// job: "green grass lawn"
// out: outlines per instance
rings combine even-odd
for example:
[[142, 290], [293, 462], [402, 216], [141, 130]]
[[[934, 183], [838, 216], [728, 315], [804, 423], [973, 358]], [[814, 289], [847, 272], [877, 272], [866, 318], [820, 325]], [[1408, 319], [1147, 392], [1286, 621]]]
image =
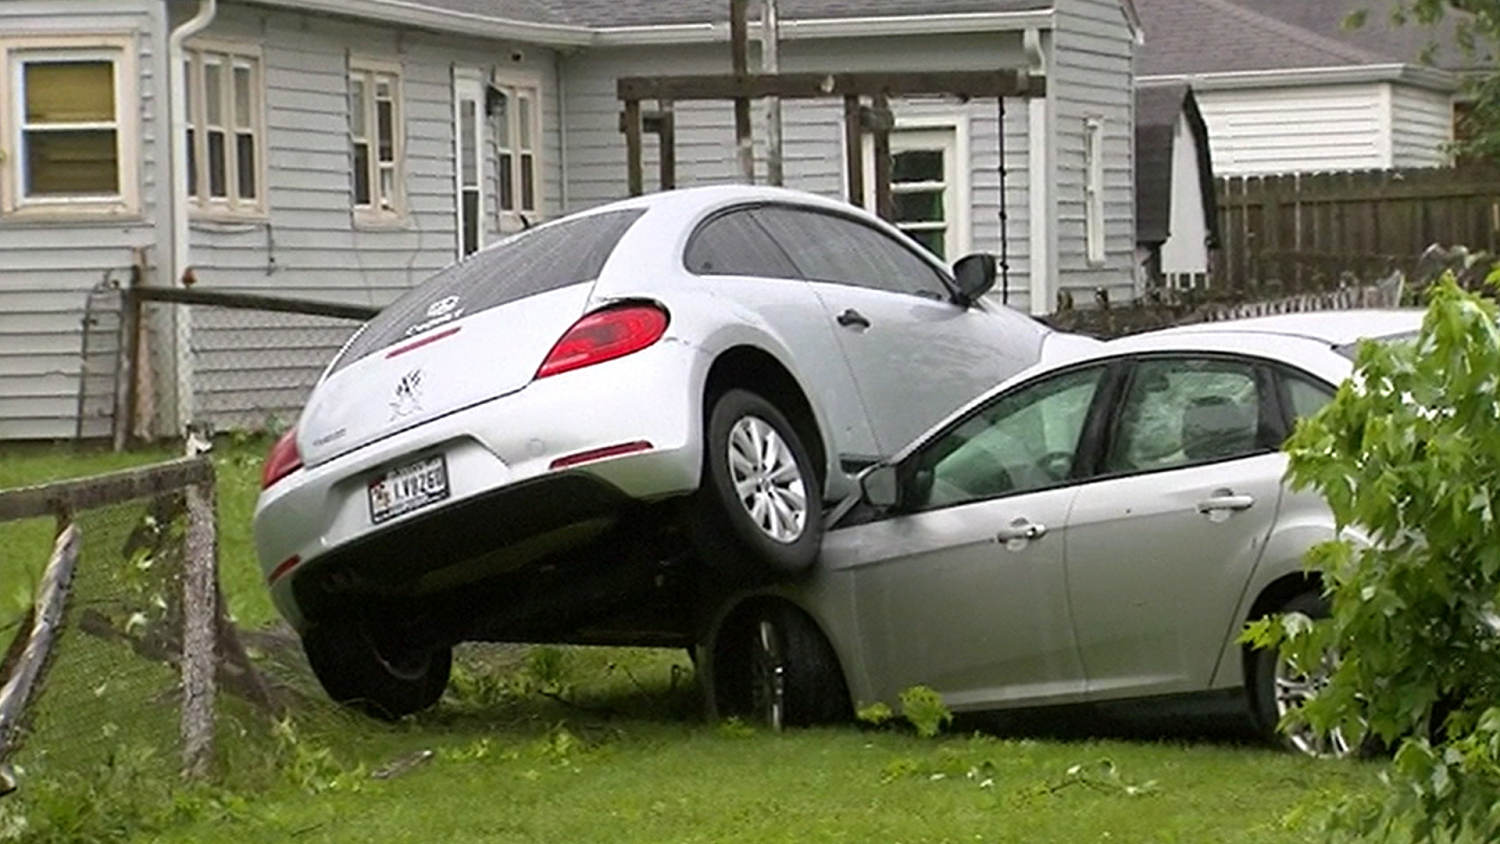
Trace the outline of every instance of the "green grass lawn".
[[[370, 721], [325, 704], [305, 673], [297, 680], [308, 693], [277, 740], [267, 718], [230, 698], [221, 701], [217, 787], [185, 791], [156, 767], [133, 765], [130, 748], [105, 754], [115, 761], [84, 772], [45, 770], [0, 806], [0, 838], [15, 814], [27, 815], [32, 836], [46, 840], [259, 841], [700, 841], [1271, 842], [1308, 840], [1320, 809], [1342, 794], [1375, 788], [1377, 764], [1300, 759], [1238, 739], [1159, 740], [1151, 727], [1094, 726], [1088, 714], [1066, 714], [1068, 740], [1035, 726], [978, 734], [964, 730], [926, 741], [900, 729], [833, 728], [773, 734], [734, 724], [705, 724], [686, 654], [673, 651], [586, 648], [544, 649], [487, 646], [463, 648], [450, 692], [435, 710], [392, 726]], [[216, 448], [222, 583], [240, 626], [262, 628], [275, 620], [250, 545], [249, 528], [265, 441], [222, 441]], [[0, 447], [0, 488], [99, 472], [176, 456], [167, 448], [124, 454], [51, 447]], [[0, 525], [0, 598], [24, 587], [45, 558], [51, 524]], [[53, 729], [76, 724], [80, 742], [106, 716], [53, 699]], [[392, 779], [371, 776], [388, 766], [421, 758], [431, 756]], [[73, 681], [82, 699], [91, 680], [84, 671]], [[176, 709], [168, 703], [159, 717], [175, 724]]]

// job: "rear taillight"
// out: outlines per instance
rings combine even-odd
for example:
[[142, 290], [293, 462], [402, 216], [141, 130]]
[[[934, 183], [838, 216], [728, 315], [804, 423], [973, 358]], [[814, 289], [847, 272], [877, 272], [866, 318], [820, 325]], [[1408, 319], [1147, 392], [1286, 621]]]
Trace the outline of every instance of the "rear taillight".
[[586, 315], [573, 325], [554, 346], [536, 373], [536, 378], [543, 378], [627, 355], [650, 346], [663, 336], [669, 321], [667, 313], [659, 306], [647, 304], [631, 304], [606, 309]]
[[296, 429], [293, 428], [284, 433], [274, 444], [270, 450], [263, 466], [261, 478], [261, 488], [266, 489], [303, 465], [296, 444]]

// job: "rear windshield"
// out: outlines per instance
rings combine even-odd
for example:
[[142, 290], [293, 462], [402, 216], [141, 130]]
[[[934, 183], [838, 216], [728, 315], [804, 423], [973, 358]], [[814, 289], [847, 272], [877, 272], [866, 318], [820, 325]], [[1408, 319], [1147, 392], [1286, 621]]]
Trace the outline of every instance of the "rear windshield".
[[[1365, 338], [1379, 343], [1389, 343], [1406, 342], [1414, 340], [1419, 336], [1419, 332], [1414, 330], [1375, 337]], [[1336, 346], [1335, 350], [1342, 355], [1352, 360], [1355, 358], [1358, 346], [1358, 342]]]
[[476, 253], [438, 272], [393, 302], [372, 319], [339, 358], [337, 370], [376, 351], [469, 315], [537, 294], [595, 279], [623, 234], [644, 213], [644, 209], [629, 209], [602, 213], [564, 221], [519, 234]]

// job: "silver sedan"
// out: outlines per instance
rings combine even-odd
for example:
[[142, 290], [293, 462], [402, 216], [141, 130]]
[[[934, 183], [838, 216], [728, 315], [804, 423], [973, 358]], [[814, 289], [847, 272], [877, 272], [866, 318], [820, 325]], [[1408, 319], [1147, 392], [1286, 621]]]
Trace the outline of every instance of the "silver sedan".
[[[1245, 622], [1273, 612], [1323, 613], [1318, 579], [1303, 572], [1305, 550], [1334, 536], [1334, 519], [1320, 497], [1283, 486], [1287, 457], [1278, 449], [1296, 418], [1316, 412], [1352, 372], [1352, 346], [1358, 339], [1414, 336], [1422, 315], [1404, 310], [1291, 315], [1179, 328], [1123, 339], [1068, 360], [1036, 367], [979, 398], [863, 477], [863, 496], [852, 500], [826, 535], [821, 558], [807, 581], [744, 591], [722, 605], [703, 639], [699, 655], [717, 710], [786, 724], [847, 717], [851, 704], [888, 701], [916, 683], [932, 687], [956, 712], [1241, 690], [1250, 711], [1268, 733], [1282, 714], [1314, 692], [1317, 679], [1292, 669], [1271, 652], [1249, 652], [1236, 641]], [[1347, 752], [1341, 741], [1298, 732], [1289, 739], [1297, 749], [1321, 755]]]
[[447, 680], [452, 643], [466, 639], [581, 639], [585, 626], [643, 603], [638, 586], [666, 578], [658, 566], [688, 558], [705, 563], [674, 568], [690, 588], [668, 600], [668, 614], [619, 622], [594, 640], [664, 641], [691, 636], [694, 591], [800, 572], [818, 556], [824, 506], [853, 491], [852, 472], [894, 452], [944, 414], [1043, 356], [1044, 346], [1080, 343], [983, 297], [996, 278], [993, 258], [970, 255], [949, 269], [896, 228], [843, 203], [779, 189], [725, 186], [665, 193], [601, 207], [520, 233], [438, 273], [379, 314], [344, 347], [316, 387], [296, 428], [277, 443], [267, 461], [254, 526], [255, 545], [277, 606], [299, 632], [313, 667], [331, 695], [385, 715], [402, 715], [434, 703]]

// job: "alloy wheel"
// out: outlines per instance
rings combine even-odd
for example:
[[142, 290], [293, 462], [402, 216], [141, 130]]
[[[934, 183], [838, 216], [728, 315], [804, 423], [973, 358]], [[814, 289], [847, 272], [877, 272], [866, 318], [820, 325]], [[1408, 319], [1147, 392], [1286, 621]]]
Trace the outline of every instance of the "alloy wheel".
[[780, 640], [774, 621], [762, 619], [757, 622], [750, 663], [751, 677], [752, 712], [758, 721], [779, 732], [783, 727], [785, 718], [785, 668], [781, 651]]
[[[1325, 654], [1318, 666], [1311, 672], [1304, 671], [1279, 655], [1276, 660], [1273, 679], [1277, 719], [1294, 710], [1299, 709], [1316, 696], [1328, 685], [1328, 679], [1337, 661], [1335, 653]], [[1308, 723], [1299, 723], [1285, 734], [1287, 741], [1299, 752], [1318, 758], [1346, 758], [1354, 751], [1342, 731], [1336, 728], [1323, 735], [1318, 734]]]
[[729, 472], [736, 496], [752, 520], [763, 533], [777, 542], [791, 544], [800, 538], [806, 526], [808, 507], [805, 485], [793, 451], [772, 425], [755, 416], [746, 416], [739, 419], [730, 430], [727, 447]]

